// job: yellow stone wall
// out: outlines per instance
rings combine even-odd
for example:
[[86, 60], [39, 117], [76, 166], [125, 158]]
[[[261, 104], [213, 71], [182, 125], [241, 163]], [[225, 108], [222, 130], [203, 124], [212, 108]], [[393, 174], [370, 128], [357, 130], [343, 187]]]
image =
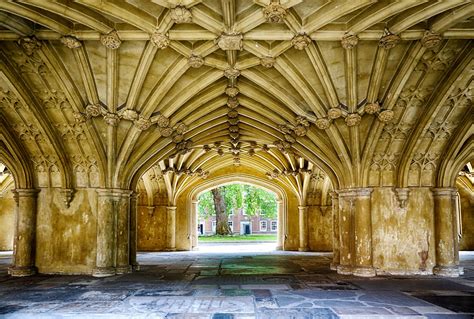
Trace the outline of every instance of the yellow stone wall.
[[460, 241], [460, 250], [474, 250], [474, 187], [470, 188], [468, 186], [469, 184], [464, 183], [459, 179], [463, 178], [459, 176], [456, 185], [460, 196], [461, 204], [462, 228], [462, 237]]
[[137, 251], [158, 251], [166, 249], [166, 224], [167, 226], [166, 206], [156, 206], [152, 207], [144, 206], [138, 206], [137, 211]]
[[41, 273], [47, 273], [90, 274], [95, 265], [96, 257], [96, 238], [97, 194], [95, 189], [79, 189], [75, 191], [74, 198], [67, 209], [59, 190], [42, 188], [38, 195], [38, 199], [36, 243], [36, 265]]
[[309, 248], [311, 251], [326, 252], [332, 252], [333, 248], [332, 244], [333, 242], [332, 215], [332, 211], [331, 207], [312, 206], [308, 206], [308, 216]]
[[11, 189], [6, 190], [4, 194], [0, 198], [0, 251], [13, 250], [13, 244], [15, 216], [15, 202], [13, 198], [13, 194], [10, 190], [14, 187], [13, 183]]
[[374, 188], [371, 200], [372, 222], [373, 258], [374, 268], [396, 274], [411, 273], [422, 273], [424, 269], [431, 271], [435, 263], [433, 213], [434, 215], [433, 197], [430, 188], [411, 188], [406, 209], [400, 208], [392, 188]]

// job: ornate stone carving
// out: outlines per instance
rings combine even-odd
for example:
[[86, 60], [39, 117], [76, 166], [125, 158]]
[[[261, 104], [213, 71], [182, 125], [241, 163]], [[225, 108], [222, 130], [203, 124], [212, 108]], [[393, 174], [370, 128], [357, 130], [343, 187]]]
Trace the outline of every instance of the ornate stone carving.
[[277, 2], [271, 2], [266, 6], [262, 9], [264, 14], [267, 21], [271, 23], [282, 23], [287, 13], [287, 9]]
[[335, 107], [333, 107], [328, 110], [327, 114], [330, 120], [331, 119], [336, 119], [342, 116], [343, 116], [343, 112], [341, 108]]
[[396, 188], [394, 189], [396, 198], [400, 209], [406, 211], [410, 189], [408, 188]]
[[159, 130], [161, 136], [165, 137], [169, 137], [173, 134], [174, 130], [172, 128], [168, 127], [160, 127]]
[[295, 35], [291, 41], [292, 46], [296, 49], [298, 50], [302, 50], [306, 48], [311, 42], [312, 41], [310, 37], [306, 34], [302, 33], [304, 34], [299, 34]]
[[87, 121], [88, 117], [84, 114], [80, 112], [74, 112], [73, 115], [74, 119], [76, 123], [83, 123]]
[[394, 117], [394, 112], [391, 110], [385, 110], [381, 112], [380, 112], [378, 116], [378, 119], [382, 122], [386, 123], [392, 121]]
[[421, 44], [426, 48], [432, 48], [437, 46], [441, 43], [442, 39], [441, 35], [428, 30], [426, 31], [425, 31], [424, 35], [421, 40]]
[[193, 142], [190, 140], [183, 140], [183, 141], [177, 144], [176, 147], [176, 151], [181, 154], [183, 155], [191, 151], [192, 145], [193, 147]]
[[355, 35], [347, 34], [341, 40], [341, 44], [344, 49], [351, 49], [357, 45], [358, 43], [359, 38]]
[[227, 101], [227, 106], [232, 109], [233, 109], [239, 106], [239, 102], [237, 98], [235, 97], [229, 97]]
[[175, 132], [172, 136], [172, 141], [175, 143], [179, 143], [183, 141], [184, 139], [184, 135], [182, 134], [178, 134]]
[[200, 56], [193, 54], [189, 57], [188, 62], [188, 64], [190, 67], [197, 68], [201, 67], [204, 63], [204, 59]]
[[100, 40], [101, 42], [106, 48], [115, 50], [119, 48], [122, 42], [118, 35], [118, 33], [114, 30], [105, 35], [103, 33], [100, 37]]
[[185, 133], [188, 129], [188, 127], [183, 123], [180, 122], [178, 123], [174, 126], [174, 130], [179, 134], [181, 134]]
[[317, 119], [315, 122], [315, 124], [319, 129], [324, 130], [329, 128], [330, 126], [330, 122], [329, 120], [325, 118], [320, 118], [322, 119]]
[[238, 79], [236, 78], [239, 77], [241, 73], [240, 70], [230, 67], [224, 71], [224, 76], [229, 79], [232, 80]]
[[28, 36], [30, 37], [26, 37], [20, 38], [18, 42], [21, 47], [25, 53], [26, 55], [30, 56], [34, 54], [37, 50], [41, 48], [41, 43], [37, 38], [33, 36]]
[[59, 191], [62, 197], [63, 202], [66, 208], [70, 208], [70, 204], [73, 198], [74, 190], [72, 189], [62, 188], [64, 189], [60, 189]]
[[127, 109], [125, 110], [124, 110], [122, 114], [122, 118], [123, 118], [130, 121], [136, 121], [134, 120], [138, 119], [138, 114], [135, 110]]
[[240, 92], [238, 88], [233, 86], [231, 87], [227, 87], [225, 90], [225, 94], [232, 98], [237, 96], [239, 93]]
[[192, 15], [191, 11], [184, 6], [178, 6], [176, 7], [171, 9], [170, 12], [171, 19], [176, 23], [178, 24], [185, 23], [191, 23], [192, 21]]
[[373, 102], [371, 103], [367, 103], [364, 108], [364, 111], [369, 114], [374, 114], [379, 112], [381, 108], [378, 102]]
[[135, 119], [134, 125], [140, 130], [146, 130], [152, 125], [151, 120], [140, 116], [136, 121]]
[[231, 110], [227, 113], [228, 118], [237, 118], [239, 114], [235, 109]]
[[168, 34], [161, 33], [157, 31], [156, 31], [151, 35], [150, 39], [155, 46], [160, 49], [164, 49], [168, 47], [170, 43], [169, 37]]
[[120, 121], [120, 117], [115, 113], [106, 113], [104, 116], [104, 120], [106, 124], [112, 126], [116, 126], [118, 125]]
[[89, 117], [95, 117], [99, 116], [103, 113], [103, 109], [101, 105], [97, 104], [90, 104], [86, 106], [86, 115]]
[[400, 42], [401, 38], [397, 35], [390, 33], [391, 32], [387, 29], [385, 29], [384, 34], [380, 40], [379, 41], [379, 46], [383, 48], [388, 50], [393, 48]]
[[67, 47], [71, 49], [74, 49], [78, 48], [82, 46], [82, 42], [75, 37], [73, 36], [64, 36], [60, 38], [61, 43]]
[[178, 169], [174, 167], [168, 167], [162, 170], [162, 175], [173, 173], [179, 176], [182, 175], [192, 176], [196, 176], [204, 179], [208, 177], [209, 173], [209, 171], [205, 171], [201, 168], [199, 168], [194, 171], [188, 168], [184, 168]]
[[159, 128], [165, 128], [169, 126], [170, 120], [166, 117], [161, 114], [160, 114], [157, 119], [157, 124]]
[[350, 113], [352, 114], [348, 114], [348, 115], [345, 119], [346, 125], [350, 127], [354, 126], [359, 125], [361, 120], [361, 116], [357, 113]]
[[240, 33], [222, 33], [216, 40], [218, 46], [223, 50], [242, 50], [243, 48], [242, 39], [243, 41], [243, 35]]
[[262, 57], [260, 60], [261, 65], [267, 68], [272, 68], [274, 65], [276, 61], [277, 60], [273, 57], [266, 56], [268, 57]]

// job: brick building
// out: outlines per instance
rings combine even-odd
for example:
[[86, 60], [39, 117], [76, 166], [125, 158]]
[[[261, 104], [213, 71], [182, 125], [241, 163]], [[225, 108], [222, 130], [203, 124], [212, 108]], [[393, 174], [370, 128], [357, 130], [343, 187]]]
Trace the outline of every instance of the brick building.
[[[252, 216], [245, 214], [244, 210], [240, 209], [235, 213], [229, 215], [229, 225], [233, 234], [276, 234], [278, 227], [278, 223], [277, 218], [268, 218], [265, 216], [258, 215]], [[198, 229], [198, 235], [214, 235], [216, 231], [216, 216], [212, 216], [207, 218], [199, 218]]]

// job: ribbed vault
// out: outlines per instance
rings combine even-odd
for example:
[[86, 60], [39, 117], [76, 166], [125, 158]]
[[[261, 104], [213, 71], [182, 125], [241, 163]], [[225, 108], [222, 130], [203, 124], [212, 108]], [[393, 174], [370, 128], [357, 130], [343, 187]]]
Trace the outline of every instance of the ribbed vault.
[[334, 1], [270, 0], [174, 1], [169, 0], [71, 1], [24, 0], [0, 2], [0, 109], [8, 125], [2, 125], [2, 130], [17, 138], [27, 154], [24, 160], [35, 173], [35, 184], [40, 187], [92, 187], [137, 188], [146, 191], [150, 206], [156, 193], [171, 202], [194, 181], [228, 166], [250, 167], [257, 172], [283, 183], [304, 201], [308, 189], [323, 175], [320, 187], [331, 189], [371, 186], [413, 186], [454, 185], [454, 177], [460, 169], [453, 161], [464, 164], [472, 151], [473, 118], [472, 93], [474, 5], [468, 0], [434, 1], [419, 0], [401, 1]]

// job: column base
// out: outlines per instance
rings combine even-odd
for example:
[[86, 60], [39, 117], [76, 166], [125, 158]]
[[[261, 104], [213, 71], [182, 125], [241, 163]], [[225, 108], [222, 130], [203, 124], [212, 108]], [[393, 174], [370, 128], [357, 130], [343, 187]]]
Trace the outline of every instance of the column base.
[[116, 271], [114, 267], [97, 267], [93, 269], [92, 274], [93, 277], [105, 277], [114, 276], [116, 273]]
[[133, 273], [135, 271], [139, 271], [140, 269], [140, 265], [139, 263], [135, 263], [131, 265]]
[[120, 266], [116, 267], [116, 274], [124, 274], [131, 273], [132, 271], [132, 266], [130, 265], [123, 265], [125, 266]]
[[372, 277], [376, 276], [376, 272], [374, 268], [372, 267], [355, 267], [353, 271], [353, 275], [360, 277]]
[[8, 272], [11, 276], [16, 277], [20, 277], [31, 276], [37, 274], [37, 268], [33, 266], [17, 267], [19, 266], [13, 266], [8, 269]]
[[175, 252], [176, 250], [176, 248], [167, 248], [163, 251], [171, 252]]
[[433, 274], [438, 276], [447, 277], [459, 277], [460, 273], [460, 268], [457, 266], [435, 266], [433, 269]]
[[338, 274], [347, 275], [352, 275], [353, 273], [353, 267], [348, 265], [338, 265], [337, 268], [337, 272]]
[[339, 265], [339, 263], [331, 263], [330, 265], [330, 269], [334, 271], [337, 271], [337, 269]]
[[310, 250], [309, 249], [308, 247], [302, 247], [298, 248], [298, 251], [302, 252], [306, 252]]
[[277, 250], [282, 251], [283, 250], [283, 246], [278, 246], [274, 249]]

